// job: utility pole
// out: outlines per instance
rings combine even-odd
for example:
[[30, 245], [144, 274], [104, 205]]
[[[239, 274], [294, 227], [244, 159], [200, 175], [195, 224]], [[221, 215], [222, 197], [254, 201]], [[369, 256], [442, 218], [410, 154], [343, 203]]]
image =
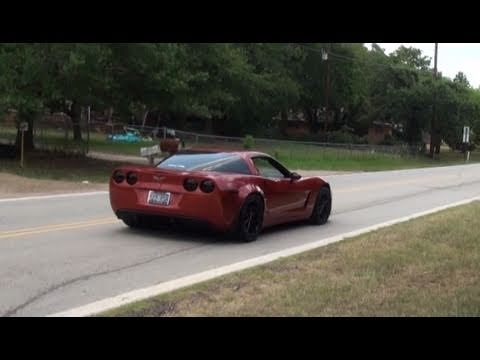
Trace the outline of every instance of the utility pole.
[[326, 73], [325, 90], [325, 108], [324, 127], [324, 131], [326, 134], [327, 130], [327, 125], [329, 118], [329, 109], [330, 77], [330, 60], [329, 55], [331, 47], [331, 43], [328, 43], [326, 53], [323, 54], [322, 59], [327, 62], [326, 63], [327, 69]]
[[[430, 156], [432, 159], [434, 158], [435, 150], [437, 143], [437, 133], [436, 129], [437, 127], [436, 123], [437, 113], [436, 109], [437, 97], [437, 93], [436, 88], [434, 83], [434, 93], [433, 105], [432, 109], [433, 111], [431, 123], [430, 140]], [[435, 43], [434, 67], [434, 82], [436, 82], [437, 78], [437, 69], [438, 47], [438, 43]]]

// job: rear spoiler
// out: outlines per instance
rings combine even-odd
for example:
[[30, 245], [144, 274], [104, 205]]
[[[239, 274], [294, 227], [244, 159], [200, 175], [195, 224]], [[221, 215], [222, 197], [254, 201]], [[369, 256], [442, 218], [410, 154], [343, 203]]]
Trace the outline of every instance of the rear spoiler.
[[211, 150], [207, 150], [201, 149], [197, 150], [191, 149], [187, 149], [185, 150], [181, 150], [176, 153], [177, 154], [208, 154], [224, 152], [226, 151]]

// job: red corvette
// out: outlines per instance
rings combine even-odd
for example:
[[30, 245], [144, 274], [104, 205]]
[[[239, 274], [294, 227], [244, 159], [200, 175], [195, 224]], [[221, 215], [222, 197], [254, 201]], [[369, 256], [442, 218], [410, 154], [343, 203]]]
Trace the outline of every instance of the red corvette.
[[195, 153], [178, 153], [166, 158], [154, 167], [140, 166], [123, 166], [114, 171], [110, 181], [110, 199], [112, 208], [118, 218], [131, 227], [143, 227], [149, 222], [186, 220], [205, 224], [218, 231], [230, 232], [243, 241], [254, 241], [263, 228], [284, 223], [309, 219], [311, 223], [320, 225], [327, 222], [331, 212], [332, 200], [329, 184], [318, 177], [303, 177], [288, 170], [276, 160], [263, 152], [239, 152]]

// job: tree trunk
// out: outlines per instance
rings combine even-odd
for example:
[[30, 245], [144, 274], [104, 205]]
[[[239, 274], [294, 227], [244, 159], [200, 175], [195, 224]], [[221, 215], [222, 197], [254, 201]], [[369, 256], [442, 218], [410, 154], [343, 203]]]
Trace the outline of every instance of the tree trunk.
[[434, 131], [431, 131], [430, 134], [430, 145], [429, 154], [432, 159], [434, 158], [434, 149], [435, 139], [434, 141], [435, 136], [436, 136]]
[[318, 109], [314, 108], [311, 113], [312, 118], [311, 123], [314, 124], [311, 128], [312, 130], [313, 128], [316, 133], [318, 130]]
[[280, 130], [282, 135], [286, 136], [287, 135], [288, 121], [288, 113], [285, 109], [281, 111], [280, 126]]
[[146, 123], [147, 117], [149, 113], [148, 109], [147, 111], [146, 109], [143, 113], [142, 124], [142, 129], [144, 128]]
[[313, 113], [311, 108], [305, 107], [304, 109], [304, 113], [307, 121], [309, 125], [312, 130], [315, 128], [314, 122], [315, 122]]
[[107, 119], [107, 123], [111, 123], [112, 122], [113, 112], [114, 111], [113, 107], [109, 107], [107, 110], [107, 116], [106, 114]]
[[[163, 126], [167, 126], [167, 125], [169, 121], [168, 119], [166, 124], [163, 120], [162, 122], [162, 115], [160, 111], [158, 111], [157, 114], [157, 127]], [[167, 113], [167, 118], [169, 118], [169, 116]]]
[[208, 117], [206, 120], [206, 131], [208, 134], [212, 134], [213, 132], [213, 121], [212, 117]]
[[430, 157], [433, 159], [438, 159], [440, 153], [441, 141], [441, 135], [436, 131], [435, 131], [431, 134], [430, 149]]
[[73, 135], [74, 141], [82, 141], [81, 124], [80, 125], [81, 119], [81, 109], [80, 104], [74, 101], [71, 108], [71, 118], [73, 126]]
[[176, 125], [179, 130], [183, 130], [185, 129], [186, 119], [186, 115], [182, 113], [179, 113], [177, 117]]
[[438, 134], [435, 145], [435, 153], [437, 156], [437, 160], [439, 157], [441, 145], [441, 138], [440, 134]]

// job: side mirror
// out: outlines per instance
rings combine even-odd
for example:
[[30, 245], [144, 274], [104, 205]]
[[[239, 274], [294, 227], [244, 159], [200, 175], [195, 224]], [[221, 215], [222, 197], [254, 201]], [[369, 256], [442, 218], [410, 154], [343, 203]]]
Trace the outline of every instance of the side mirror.
[[301, 175], [297, 174], [299, 173], [294, 172], [293, 171], [290, 175], [291, 180], [294, 181], [301, 179]]

